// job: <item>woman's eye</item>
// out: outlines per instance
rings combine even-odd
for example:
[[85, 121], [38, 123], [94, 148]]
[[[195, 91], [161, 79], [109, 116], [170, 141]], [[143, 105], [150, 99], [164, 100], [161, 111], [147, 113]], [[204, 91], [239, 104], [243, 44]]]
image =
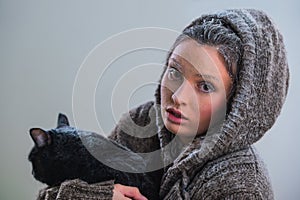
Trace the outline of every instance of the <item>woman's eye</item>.
[[208, 82], [200, 82], [197, 87], [203, 92], [208, 93], [215, 91], [215, 87], [213, 86], [214, 85]]
[[168, 76], [167, 76], [169, 80], [177, 81], [182, 80], [182, 75], [179, 71], [174, 68], [169, 68], [168, 71]]

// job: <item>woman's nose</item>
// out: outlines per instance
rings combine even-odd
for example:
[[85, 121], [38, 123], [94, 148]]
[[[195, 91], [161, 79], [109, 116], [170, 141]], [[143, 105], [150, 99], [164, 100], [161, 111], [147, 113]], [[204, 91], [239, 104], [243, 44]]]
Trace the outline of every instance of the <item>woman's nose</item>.
[[190, 100], [194, 97], [191, 96], [195, 95], [192, 93], [194, 92], [190, 83], [186, 80], [176, 89], [172, 95], [172, 100], [173, 100], [175, 104], [181, 105], [185, 105], [188, 104], [189, 100]]

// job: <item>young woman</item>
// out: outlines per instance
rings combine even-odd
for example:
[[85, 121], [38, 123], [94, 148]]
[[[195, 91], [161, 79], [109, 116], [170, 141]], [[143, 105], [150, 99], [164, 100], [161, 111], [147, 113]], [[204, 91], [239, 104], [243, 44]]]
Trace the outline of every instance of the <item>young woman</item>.
[[[234, 9], [201, 16], [185, 28], [172, 47], [167, 57], [160, 83], [155, 95], [156, 101], [147, 103], [138, 107], [122, 117], [110, 137], [136, 152], [146, 153], [161, 149], [161, 157], [155, 159], [155, 163], [163, 163], [163, 168], [154, 172], [160, 185], [159, 195], [161, 199], [273, 199], [273, 192], [267, 172], [262, 161], [252, 145], [257, 141], [271, 128], [279, 114], [285, 100], [288, 87], [289, 75], [285, 49], [282, 37], [270, 18], [263, 12], [251, 9]], [[115, 184], [111, 181], [90, 185], [78, 180], [64, 182], [60, 187], [43, 190], [39, 199], [71, 198], [100, 199], [145, 199], [136, 188]], [[129, 127], [133, 121], [140, 129]], [[155, 169], [149, 163], [149, 169]]]

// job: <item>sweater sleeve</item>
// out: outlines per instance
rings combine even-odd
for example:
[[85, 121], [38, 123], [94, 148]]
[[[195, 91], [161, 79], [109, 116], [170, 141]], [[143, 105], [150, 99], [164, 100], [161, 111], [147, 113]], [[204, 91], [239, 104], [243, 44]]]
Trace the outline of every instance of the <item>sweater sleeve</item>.
[[114, 183], [112, 180], [94, 184], [89, 184], [85, 182], [78, 179], [73, 179], [75, 180], [70, 180], [63, 182], [60, 186], [48, 188], [43, 189], [39, 192], [37, 200], [49, 200], [70, 199], [92, 199], [111, 200], [113, 195]]

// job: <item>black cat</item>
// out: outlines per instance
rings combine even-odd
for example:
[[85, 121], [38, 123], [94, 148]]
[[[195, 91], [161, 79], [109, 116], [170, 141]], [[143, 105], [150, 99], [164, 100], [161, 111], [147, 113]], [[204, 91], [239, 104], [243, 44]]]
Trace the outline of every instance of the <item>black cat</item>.
[[[64, 114], [59, 114], [58, 119], [57, 128], [47, 131], [37, 128], [30, 129], [30, 134], [35, 144], [29, 155], [28, 159], [32, 162], [32, 175], [38, 180], [50, 186], [54, 186], [58, 185], [64, 181], [78, 178], [89, 183], [94, 183], [114, 179], [115, 183], [119, 183], [125, 185], [138, 187], [142, 194], [149, 199], [158, 199], [159, 184], [153, 182], [153, 179], [145, 173], [141, 173], [146, 167], [146, 162], [142, 157], [117, 143], [106, 138], [98, 134], [86, 131], [82, 131], [70, 126], [67, 118]], [[121, 166], [131, 173], [113, 169]], [[107, 162], [112, 167], [106, 166]], [[82, 144], [88, 145], [88, 149]], [[93, 155], [100, 159], [96, 159]]]

